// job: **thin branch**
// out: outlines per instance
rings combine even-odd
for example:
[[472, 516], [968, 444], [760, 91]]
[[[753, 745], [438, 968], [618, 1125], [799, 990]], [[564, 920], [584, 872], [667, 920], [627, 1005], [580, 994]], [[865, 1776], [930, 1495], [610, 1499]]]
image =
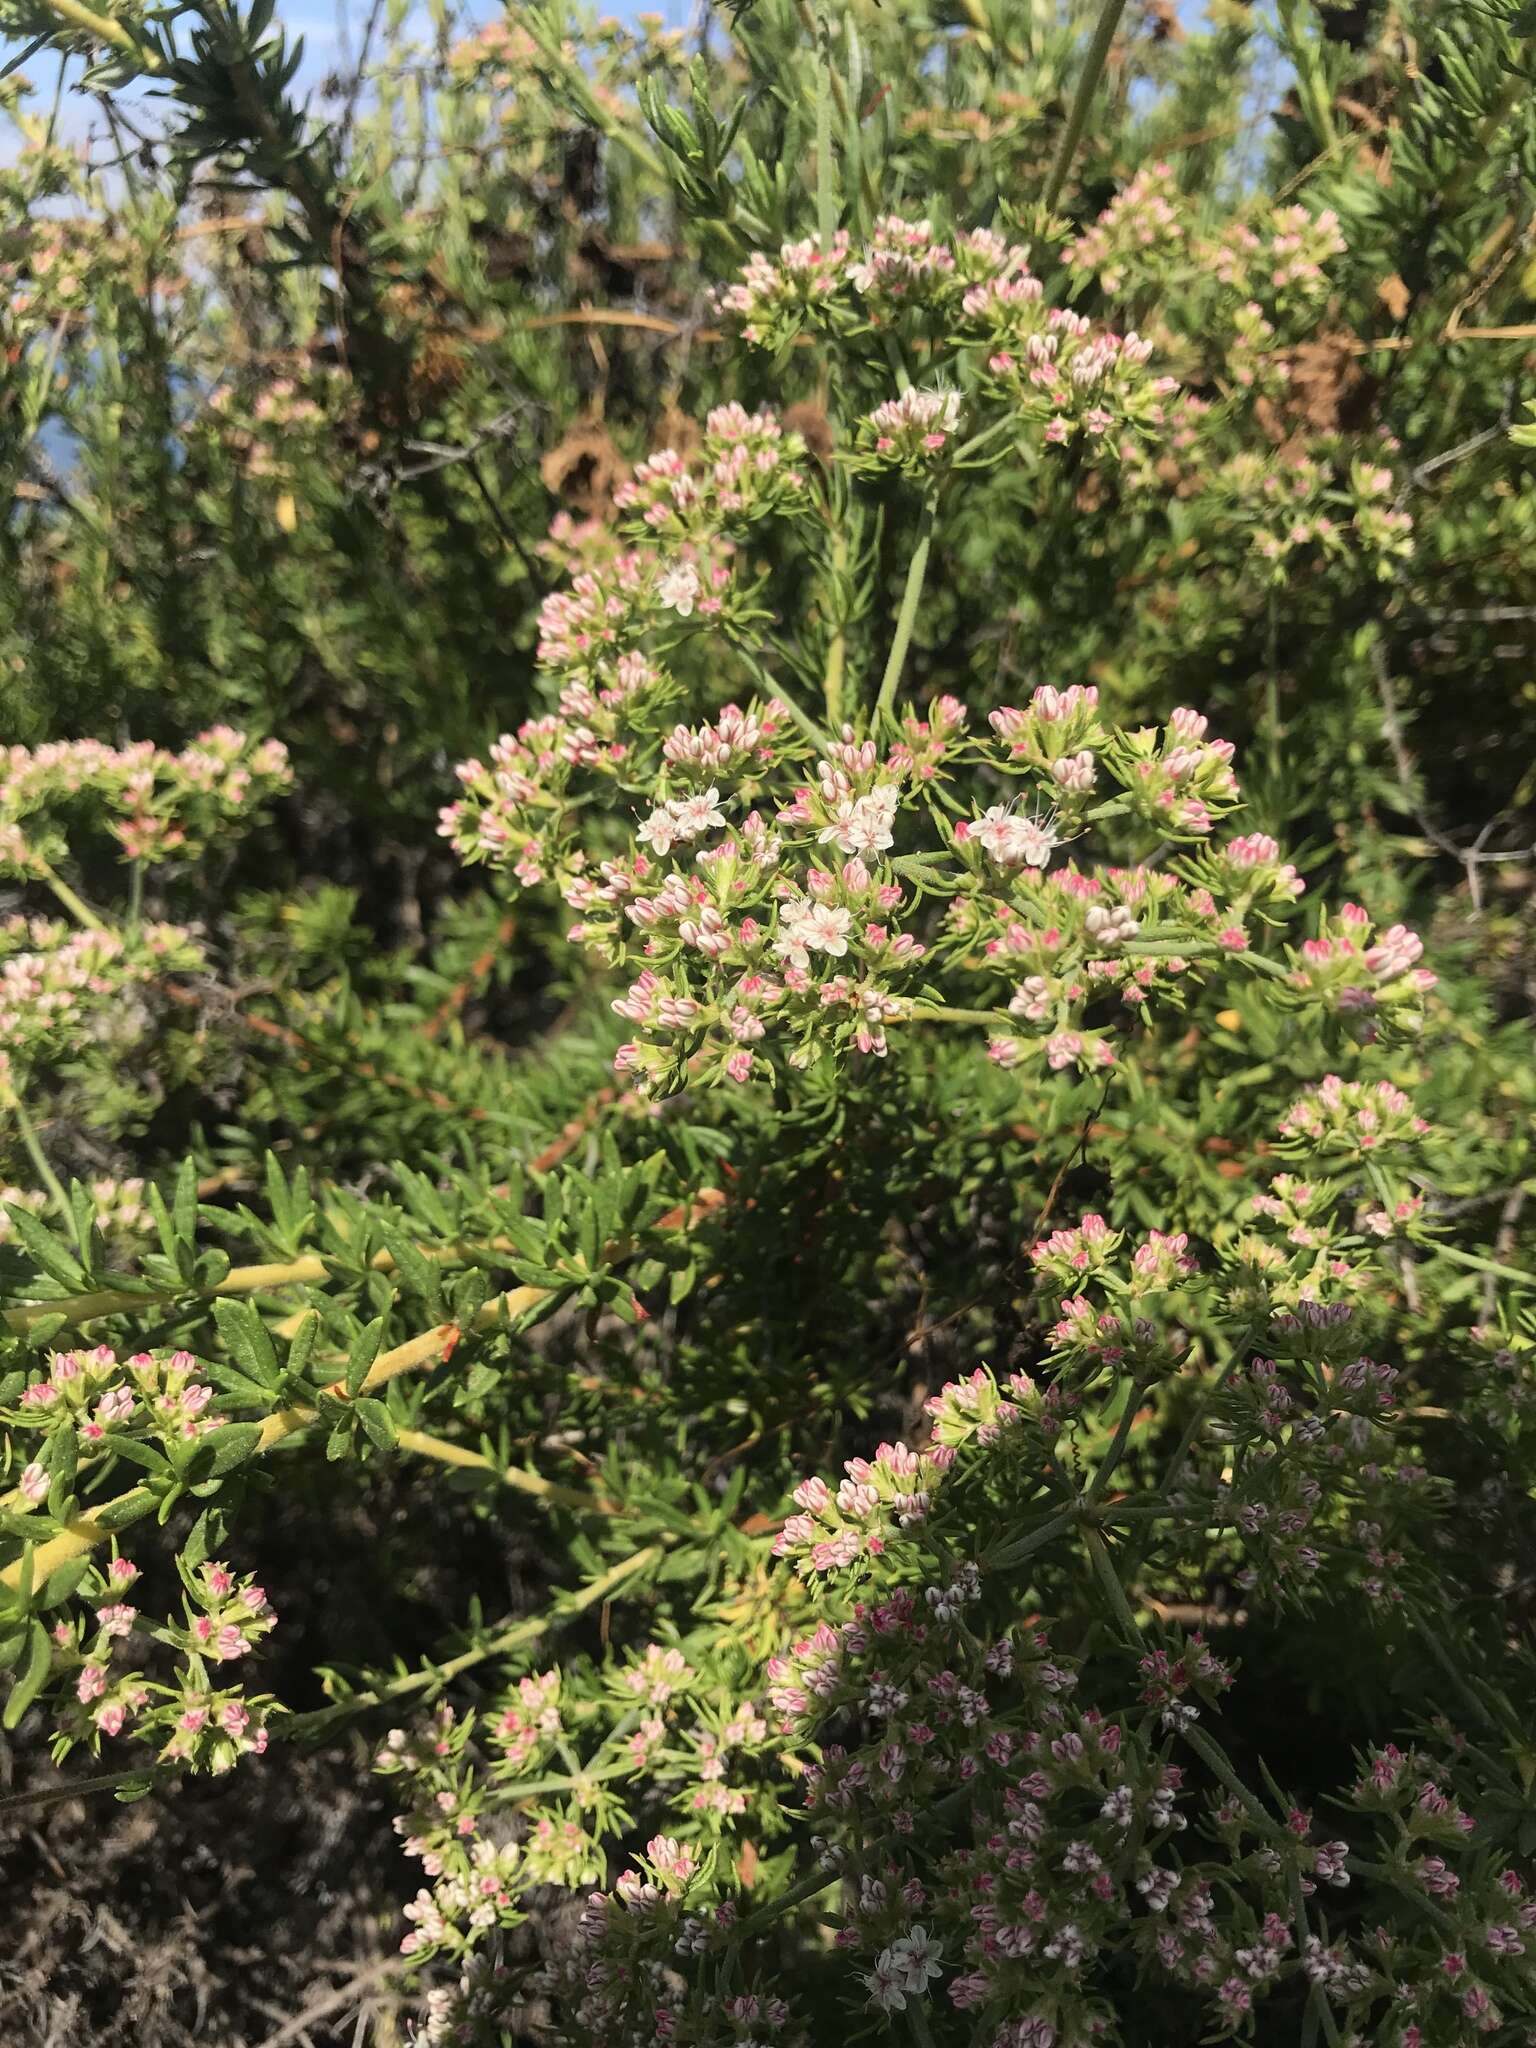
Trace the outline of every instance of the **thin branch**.
[[386, 1955], [358, 1968], [342, 1984], [313, 2000], [266, 2038], [259, 2048], [286, 2048], [303, 2037], [314, 2023], [328, 2017], [347, 2005], [363, 1991], [378, 1983], [400, 1967], [398, 1957]]
[[1047, 213], [1054, 211], [1087, 122], [1089, 111], [1125, 6], [1125, 0], [1104, 0], [1064, 130], [1045, 187], [1043, 204]]
[[1414, 791], [1420, 781], [1418, 766], [1407, 744], [1385, 651], [1379, 637], [1372, 641], [1370, 657], [1374, 682], [1382, 716], [1382, 729], [1398, 775], [1403, 801], [1426, 838], [1439, 850], [1457, 862], [1465, 871], [1473, 909], [1480, 912], [1483, 906], [1479, 868], [1484, 865], [1525, 855], [1482, 851], [1481, 840], [1492, 827], [1486, 827], [1478, 842], [1469, 848], [1460, 846], [1438, 827], [1415, 798]]

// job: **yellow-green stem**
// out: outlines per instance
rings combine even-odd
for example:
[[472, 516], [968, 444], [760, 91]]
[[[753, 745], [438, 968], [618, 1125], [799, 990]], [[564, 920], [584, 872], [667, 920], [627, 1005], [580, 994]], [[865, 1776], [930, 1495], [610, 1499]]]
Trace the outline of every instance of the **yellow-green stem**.
[[107, 923], [82, 900], [47, 861], [39, 859], [35, 862], [35, 871], [59, 901], [82, 926], [92, 930], [103, 931], [108, 929]]
[[458, 1468], [484, 1471], [512, 1490], [521, 1491], [552, 1506], [566, 1507], [576, 1511], [620, 1516], [624, 1511], [619, 1505], [599, 1495], [560, 1485], [515, 1466], [504, 1467], [466, 1446], [419, 1431], [402, 1429], [395, 1434], [398, 1447]]
[[917, 537], [909, 568], [893, 640], [876, 704], [876, 720], [893, 717], [896, 698], [915, 625], [927, 569], [937, 509], [937, 489], [931, 486], [924, 499]]
[[660, 1545], [652, 1545], [633, 1553], [576, 1593], [564, 1598], [546, 1614], [518, 1622], [486, 1642], [446, 1662], [396, 1680], [379, 1689], [355, 1695], [330, 1707], [294, 1717], [281, 1728], [283, 1739], [301, 1739], [310, 1734], [323, 1734], [336, 1720], [440, 1686], [486, 1659], [505, 1655], [537, 1639], [557, 1623], [606, 1600], [629, 1579], [653, 1565], [663, 1555]]
[[[62, 1532], [38, 1546], [33, 1555], [34, 1583], [40, 1584], [58, 1567], [108, 1541], [115, 1534], [155, 1510], [158, 1494], [146, 1487], [135, 1487], [67, 1525]], [[379, 1354], [358, 1391], [369, 1395], [395, 1377], [430, 1361], [441, 1361], [445, 1345], [456, 1333], [456, 1326], [447, 1323]], [[318, 1419], [315, 1409], [297, 1405], [271, 1413], [264, 1422], [252, 1454], [257, 1457]], [[487, 1301], [474, 1319], [473, 1328], [490, 1327], [505, 1313], [514, 1318], [547, 1296], [548, 1290], [524, 1286]], [[20, 1560], [0, 1571], [0, 1585], [13, 1589], [21, 1583], [22, 1565]]]
[[146, 71], [157, 72], [161, 69], [160, 62], [153, 52], [139, 45], [127, 31], [112, 19], [97, 14], [75, 0], [44, 0], [47, 7], [63, 22], [86, 33], [99, 42], [105, 43], [135, 56]]
[[[327, 1262], [318, 1255], [307, 1255], [294, 1261], [234, 1267], [220, 1282], [207, 1289], [146, 1290], [141, 1292], [106, 1290], [49, 1300], [39, 1300], [5, 1311], [4, 1322], [11, 1331], [18, 1333], [49, 1317], [61, 1315], [72, 1325], [107, 1316], [162, 1306], [200, 1295], [210, 1299], [318, 1283], [327, 1277]], [[510, 1248], [500, 1241], [477, 1247], [460, 1244], [418, 1247], [427, 1258], [437, 1261], [493, 1256]], [[383, 1250], [370, 1260], [370, 1270], [393, 1271], [394, 1258]]]
[[1043, 202], [1046, 212], [1053, 211], [1063, 190], [1070, 167], [1087, 122], [1088, 113], [1125, 5], [1125, 0], [1104, 0], [1057, 152], [1046, 185]]
[[73, 1218], [68, 1198], [42, 1147], [38, 1132], [20, 1095], [13, 1095], [11, 1101], [23, 1145], [36, 1172], [60, 1217], [73, 1234]]

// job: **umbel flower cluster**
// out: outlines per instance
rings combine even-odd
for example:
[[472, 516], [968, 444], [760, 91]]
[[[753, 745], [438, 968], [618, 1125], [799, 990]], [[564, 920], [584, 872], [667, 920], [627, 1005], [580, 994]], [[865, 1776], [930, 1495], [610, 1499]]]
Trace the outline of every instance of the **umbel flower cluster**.
[[[195, 1562], [184, 1552], [179, 1561], [184, 1590], [182, 1619], [162, 1622], [143, 1615], [132, 1599], [140, 1574], [126, 1556], [116, 1556], [103, 1568], [86, 1571], [76, 1591], [80, 1609], [55, 1623], [51, 1633], [52, 1668], [71, 1696], [58, 1721], [53, 1750], [59, 1760], [79, 1743], [99, 1754], [104, 1737], [150, 1746], [158, 1763], [218, 1774], [231, 1770], [244, 1755], [264, 1753], [277, 1704], [269, 1695], [246, 1692], [237, 1668], [278, 1621], [263, 1588], [214, 1559]], [[154, 1675], [167, 1661], [153, 1646], [172, 1653], [167, 1678]]]
[[[1218, 967], [1283, 976], [1289, 999], [1322, 1015], [1346, 1011], [1364, 1031], [1411, 1020], [1430, 977], [1416, 969], [1418, 939], [1397, 927], [1378, 938], [1353, 906], [1284, 969], [1262, 950], [1266, 927], [1300, 898], [1304, 883], [1268, 834], [1225, 830], [1242, 801], [1231, 749], [1195, 710], [1178, 709], [1163, 727], [1118, 728], [1103, 716], [1095, 687], [1042, 685], [1023, 703], [974, 719], [953, 696], [828, 738], [775, 695], [727, 703], [696, 723], [675, 717], [693, 692], [678, 678], [697, 641], [729, 637], [721, 621], [746, 600], [735, 584], [725, 534], [744, 495], [761, 510], [803, 490], [802, 454], [767, 416], [711, 420], [700, 464], [653, 457], [629, 491], [645, 522], [633, 545], [546, 604], [543, 663], [559, 686], [559, 706], [458, 769], [462, 795], [442, 813], [442, 829], [465, 859], [509, 868], [524, 887], [553, 882], [576, 914], [570, 938], [633, 979], [613, 1008], [634, 1030], [615, 1063], [647, 1090], [750, 1077], [759, 1063], [804, 1067], [821, 1056], [885, 1055], [892, 1032], [947, 1019], [984, 1024], [996, 1063], [1081, 1071], [1113, 1064], [1116, 1044], [1142, 1013]], [[759, 451], [745, 469], [718, 452], [751, 443]], [[1141, 844], [1143, 858], [1105, 858], [1106, 847]]]
[[121, 1001], [157, 984], [167, 973], [197, 969], [206, 958], [199, 937], [187, 927], [157, 922], [126, 931], [70, 925], [59, 919], [14, 916], [0, 921], [0, 1098], [19, 1091], [31, 1069], [43, 1059], [56, 1059], [90, 1042], [100, 1031], [120, 1029], [125, 1021]]
[[[988, 1026], [993, 1060], [1079, 1070], [1112, 1064], [1118, 1037], [1142, 1011], [1224, 960], [1246, 966], [1272, 915], [1296, 902], [1304, 885], [1269, 836], [1218, 831], [1240, 801], [1231, 751], [1194, 711], [1177, 711], [1164, 728], [1112, 729], [1101, 717], [1093, 687], [1039, 688], [1022, 708], [993, 711], [980, 732], [952, 697], [905, 716], [887, 738], [844, 736], [817, 748], [773, 700], [726, 706], [712, 722], [663, 730], [645, 718], [645, 700], [676, 699], [656, 656], [633, 647], [585, 666], [563, 701], [594, 705], [584, 718], [537, 721], [459, 771], [464, 795], [444, 813], [444, 829], [467, 858], [509, 864], [525, 884], [554, 879], [577, 915], [571, 938], [635, 978], [614, 1009], [636, 1029], [616, 1062], [647, 1088], [749, 1076], [760, 1059], [801, 1068], [822, 1055], [885, 1054], [891, 1031], [961, 1012]], [[1298, 1002], [1402, 1013], [1422, 991], [1407, 935], [1352, 951], [1347, 1003], [1338, 1003], [1339, 976], [1298, 967], [1288, 982]], [[1097, 829], [1112, 821], [1135, 828], [1160, 857], [1121, 864], [1092, 858]], [[603, 852], [602, 798], [643, 811], [626, 845]]]
[[[925, 220], [912, 222], [893, 215], [879, 222], [868, 248], [857, 254], [841, 234], [827, 251], [811, 241], [783, 245], [777, 263], [759, 253], [719, 298], [719, 309], [747, 342], [776, 350], [784, 347], [807, 325], [838, 337], [914, 315], [947, 331], [959, 368], [970, 365], [986, 400], [1005, 402], [1011, 422], [1033, 444], [1058, 447], [1081, 440], [1113, 450], [1122, 436], [1160, 426], [1175, 380], [1149, 371], [1152, 343], [1132, 332], [1123, 335], [1046, 300], [1043, 280], [1031, 273], [1028, 249], [985, 227], [949, 239]], [[860, 442], [869, 466], [898, 466], [911, 475], [934, 471], [949, 454], [967, 410], [958, 391], [907, 389], [874, 409], [860, 424]]]
[[[1268, 954], [1264, 932], [1302, 896], [1303, 880], [1268, 833], [1233, 828], [1242, 797], [1230, 746], [1187, 706], [1154, 727], [1116, 722], [1091, 684], [1042, 682], [1021, 700], [980, 714], [943, 692], [918, 708], [902, 696], [903, 672], [922, 599], [930, 530], [948, 484], [962, 473], [1084, 438], [1112, 462], [1164, 431], [1172, 382], [1150, 374], [1151, 344], [1049, 302], [1023, 248], [986, 229], [956, 236], [890, 216], [861, 253], [840, 236], [754, 257], [720, 303], [746, 339], [781, 348], [807, 323], [851, 347], [875, 329], [915, 318], [948, 352], [956, 380], [902, 386], [856, 420], [830, 456], [856, 490], [894, 469], [922, 494], [923, 514], [879, 692], [852, 716], [844, 706], [845, 648], [831, 647], [820, 718], [761, 598], [763, 547], [786, 545], [813, 578], [830, 502], [820, 460], [772, 412], [726, 405], [709, 414], [695, 448], [656, 452], [617, 493], [618, 529], [594, 529], [573, 553], [571, 586], [545, 600], [538, 654], [553, 706], [459, 767], [460, 796], [442, 811], [441, 830], [465, 860], [508, 869], [522, 887], [555, 886], [576, 915], [569, 937], [630, 979], [613, 1008], [633, 1029], [616, 1062], [646, 1092], [888, 1052], [893, 1033], [944, 1021], [983, 1025], [996, 1063], [1075, 1073], [1109, 1066], [1139, 1017], [1214, 971], [1280, 976], [1293, 1006], [1367, 1035], [1414, 1023], [1426, 982], [1411, 932], [1374, 933], [1363, 911], [1328, 920], [1286, 968]], [[1334, 250], [1333, 230], [1276, 217], [1264, 261], [1298, 290]], [[1080, 270], [1127, 228], [1127, 212], [1068, 252]]]
[[1098, 220], [1065, 247], [1062, 260], [1077, 276], [1095, 278], [1107, 293], [1118, 294], [1151, 284], [1164, 284], [1183, 271], [1212, 280], [1246, 307], [1259, 300], [1273, 312], [1310, 311], [1327, 295], [1329, 264], [1344, 252], [1345, 242], [1337, 213], [1326, 207], [1314, 213], [1301, 204], [1274, 206], [1264, 202], [1252, 220], [1236, 219], [1215, 236], [1194, 227], [1170, 163], [1157, 161], [1143, 167], [1100, 213]]
[[69, 741], [0, 750], [0, 872], [22, 880], [42, 876], [67, 847], [65, 826], [104, 826], [119, 843], [124, 859], [153, 865], [197, 855], [220, 828], [253, 810], [292, 780], [285, 747], [277, 740], [258, 741], [222, 725], [201, 733], [183, 749], [172, 752], [147, 741], [116, 747], [97, 741]]
[[[508, 869], [522, 886], [554, 885], [578, 916], [569, 936], [631, 980], [613, 1007], [634, 1028], [617, 1062], [647, 1092], [888, 1050], [893, 1032], [944, 1020], [985, 1024], [994, 1061], [1076, 1072], [1108, 1066], [1137, 1017], [1213, 971], [1283, 974], [1289, 1002], [1366, 1034], [1413, 1023], [1425, 985], [1411, 933], [1374, 934], [1363, 912], [1328, 921], [1284, 970], [1263, 945], [1265, 927], [1290, 911], [1304, 884], [1270, 835], [1232, 827], [1242, 800], [1231, 749], [1191, 707], [1147, 728], [1114, 721], [1091, 684], [1042, 682], [1021, 701], [978, 714], [948, 693], [914, 707], [900, 686], [922, 594], [930, 526], [950, 481], [972, 467], [1029, 459], [1078, 440], [1135, 470], [1183, 401], [1150, 367], [1152, 345], [1052, 302], [1025, 249], [988, 228], [957, 235], [891, 215], [859, 251], [843, 235], [755, 256], [719, 303], [746, 340], [781, 349], [805, 326], [844, 346], [916, 322], [954, 375], [900, 388], [862, 415], [819, 461], [772, 413], [725, 405], [709, 415], [694, 450], [660, 450], [617, 492], [618, 530], [588, 535], [569, 586], [544, 603], [539, 652], [553, 707], [459, 768], [460, 793], [440, 826], [464, 859]], [[760, 552], [770, 541], [815, 559], [829, 505], [820, 460], [843, 467], [853, 489], [894, 469], [923, 495], [923, 517], [879, 693], [852, 717], [844, 707], [843, 650], [829, 651], [825, 718], [817, 718], [761, 597]], [[1267, 265], [1268, 295], [1315, 292], [1339, 244], [1336, 223], [1291, 209], [1222, 246], [1225, 287]], [[1158, 170], [1067, 251], [1066, 278], [1103, 269], [1120, 244], [1147, 249], [1178, 236], [1156, 227]], [[1285, 548], [1333, 535], [1321, 508], [1306, 533], [1292, 501]], [[1385, 470], [1355, 479], [1367, 510], [1381, 495]], [[1264, 469], [1250, 496], [1291, 479]]]
[[[216, 837], [248, 822], [292, 779], [284, 746], [221, 726], [204, 731], [178, 752], [140, 741], [117, 747], [90, 740], [0, 749], [0, 879], [50, 890], [68, 918], [12, 915], [0, 919], [0, 1101], [15, 1102], [36, 1070], [95, 1046], [106, 1051], [144, 1033], [149, 998], [168, 976], [206, 968], [208, 958], [202, 929], [143, 917], [140, 906], [146, 873], [183, 868], [205, 855]], [[82, 899], [67, 877], [70, 861], [89, 853], [91, 839], [109, 834], [131, 872], [128, 914], [111, 923]]]

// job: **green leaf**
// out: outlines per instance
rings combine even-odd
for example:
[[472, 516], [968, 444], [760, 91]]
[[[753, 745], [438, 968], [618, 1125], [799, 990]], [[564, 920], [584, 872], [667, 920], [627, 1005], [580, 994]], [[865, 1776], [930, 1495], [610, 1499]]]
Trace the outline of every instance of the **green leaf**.
[[165, 1453], [160, 1447], [142, 1440], [125, 1437], [115, 1437], [110, 1440], [110, 1448], [113, 1453], [151, 1472], [158, 1473], [168, 1473], [173, 1469]]
[[195, 1247], [198, 1212], [197, 1187], [197, 1169], [191, 1158], [183, 1161], [178, 1173], [173, 1202], [173, 1221], [178, 1242]]
[[8, 1207], [13, 1232], [43, 1271], [67, 1288], [84, 1291], [90, 1277], [71, 1248], [29, 1211], [19, 1207]]
[[38, 1609], [45, 1611], [55, 1608], [72, 1596], [91, 1566], [91, 1557], [85, 1555], [67, 1561], [56, 1568], [46, 1579], [37, 1603]]
[[248, 1302], [221, 1298], [214, 1303], [214, 1316], [221, 1336], [233, 1360], [243, 1373], [263, 1387], [276, 1390], [281, 1379], [276, 1353], [269, 1333], [253, 1305]]
[[205, 1561], [208, 1551], [210, 1512], [205, 1510], [197, 1519], [181, 1551], [178, 1562], [184, 1573], [195, 1569]]
[[62, 1514], [65, 1504], [72, 1495], [78, 1466], [78, 1437], [73, 1426], [67, 1424], [54, 1432], [51, 1438], [50, 1483], [47, 1510], [56, 1517]]
[[354, 1411], [371, 1441], [381, 1450], [390, 1450], [395, 1446], [396, 1432], [393, 1419], [385, 1403], [373, 1397], [361, 1397], [354, 1405]]
[[205, 1439], [200, 1451], [211, 1452], [211, 1457], [202, 1468], [202, 1476], [221, 1477], [245, 1463], [253, 1456], [262, 1434], [263, 1424], [256, 1422], [222, 1424]]
[[177, 1264], [177, 1233], [174, 1220], [157, 1185], [151, 1181], [147, 1189], [148, 1203], [156, 1224], [157, 1231], [165, 1257], [173, 1266]]
[[380, 1350], [387, 1316], [381, 1315], [365, 1326], [354, 1339], [350, 1348], [345, 1378], [345, 1387], [349, 1396], [357, 1396]]
[[15, 1729], [47, 1680], [50, 1671], [52, 1651], [49, 1633], [42, 1623], [34, 1619], [30, 1624], [25, 1656], [15, 1680], [0, 1723], [7, 1731]]
[[309, 1310], [304, 1313], [304, 1317], [289, 1344], [286, 1372], [291, 1378], [302, 1379], [307, 1376], [321, 1326], [321, 1319], [317, 1311]]

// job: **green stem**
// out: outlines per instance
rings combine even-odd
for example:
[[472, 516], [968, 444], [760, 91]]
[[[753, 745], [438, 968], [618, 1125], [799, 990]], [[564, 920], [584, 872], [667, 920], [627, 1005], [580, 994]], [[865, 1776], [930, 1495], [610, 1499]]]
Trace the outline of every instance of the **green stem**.
[[1133, 1382], [1128, 1389], [1124, 1408], [1114, 1437], [1105, 1458], [1096, 1471], [1085, 1496], [1086, 1501], [1091, 1507], [1099, 1502], [1115, 1469], [1124, 1455], [1140, 1404], [1143, 1389], [1138, 1382]]
[[1141, 1633], [1107, 1548], [1098, 1530], [1090, 1525], [1085, 1525], [1083, 1533], [1095, 1575], [1111, 1606], [1129, 1644], [1140, 1645]]
[[833, 734], [840, 732], [843, 722], [843, 704], [847, 649], [846, 621], [843, 615], [843, 599], [848, 553], [846, 538], [835, 505], [831, 515], [834, 520], [830, 546], [829, 604], [833, 615], [833, 625], [827, 653], [823, 684], [823, 698], [828, 725]]
[[51, 1805], [103, 1791], [115, 1791], [129, 1785], [141, 1785], [147, 1788], [155, 1782], [170, 1780], [181, 1774], [175, 1766], [147, 1765], [139, 1768], [62, 1781], [29, 1789], [0, 1799], [0, 1817], [31, 1807]]
[[926, 575], [937, 509], [937, 486], [931, 486], [924, 498], [917, 537], [909, 567], [894, 637], [875, 708], [876, 719], [893, 717], [896, 697], [912, 636]]
[[1503, 1264], [1443, 1243], [1435, 1243], [1432, 1247], [1433, 1253], [1476, 1271], [1521, 1282], [1528, 1287], [1536, 1287], [1536, 1275]]
[[1018, 423], [1014, 415], [1006, 415], [974, 436], [959, 449], [952, 458], [953, 466], [959, 467], [1001, 435], [1016, 428]]
[[140, 46], [117, 22], [97, 14], [73, 0], [45, 0], [45, 4], [61, 21], [103, 43], [108, 44], [136, 57], [143, 69], [149, 72], [157, 72], [161, 69], [160, 62], [153, 52]]
[[395, 1436], [396, 1447], [456, 1468], [482, 1471], [510, 1489], [523, 1492], [553, 1507], [564, 1507], [580, 1513], [594, 1513], [611, 1516], [624, 1512], [616, 1503], [595, 1494], [557, 1484], [515, 1466], [504, 1467], [471, 1448], [418, 1430], [398, 1429]]
[[882, 330], [883, 349], [900, 393], [904, 393], [912, 387], [912, 380], [899, 342], [893, 331], [888, 327]]
[[1267, 1834], [1274, 1834], [1277, 1824], [1259, 1797], [1244, 1784], [1222, 1747], [1200, 1727], [1191, 1725], [1180, 1729], [1181, 1739], [1199, 1755], [1219, 1781], [1233, 1794], [1255, 1822]]
[[1009, 1568], [1021, 1562], [1036, 1551], [1045, 1547], [1072, 1528], [1080, 1518], [1075, 1505], [1051, 1517], [1026, 1536], [994, 1553], [987, 1560], [987, 1570], [995, 1571]]
[[49, 863], [39, 858], [35, 864], [35, 871], [64, 907], [86, 928], [99, 931], [108, 929], [105, 920], [95, 913], [57, 873]]
[[1265, 668], [1265, 704], [1264, 721], [1271, 802], [1278, 806], [1280, 785], [1283, 768], [1283, 733], [1279, 691], [1278, 658], [1279, 636], [1278, 591], [1272, 587], [1268, 599]]
[[[830, 46], [824, 75], [839, 116], [847, 128], [858, 120], [857, 110], [851, 106], [842, 76], [830, 64]], [[872, 219], [880, 210], [879, 195], [867, 169], [861, 169], [859, 184], [864, 207]], [[817, 25], [808, 0], [795, 0], [795, 11], [807, 38], [814, 44], [817, 39]]]
[[754, 652], [741, 641], [737, 639], [734, 643], [742, 656], [758, 685], [785, 709], [813, 744], [821, 750], [832, 744], [830, 738], [810, 716], [769, 673]]
[[1249, 1325], [1240, 1334], [1222, 1371], [1198, 1399], [1193, 1415], [1171, 1457], [1159, 1487], [1159, 1492], [1167, 1498], [1179, 1477], [1208, 1414], [1246, 1358], [1256, 1335], [1255, 1329]]
[[1417, 1907], [1423, 1915], [1433, 1921], [1446, 1935], [1454, 1937], [1458, 1932], [1459, 1923], [1425, 1895], [1419, 1887], [1390, 1865], [1351, 1855], [1346, 1858], [1346, 1866], [1352, 1874], [1371, 1878], [1389, 1886]]
[[145, 872], [145, 863], [140, 859], [136, 859], [131, 863], [126, 921], [128, 931], [131, 936], [137, 936], [142, 919]]
[[796, 1906], [826, 1890], [838, 1881], [836, 1874], [817, 1869], [799, 1879], [777, 1898], [740, 1923], [735, 1930], [733, 1939], [742, 1940], [754, 1937]]
[[1007, 1020], [1004, 1013], [973, 1010], [933, 1004], [927, 1004], [920, 1008], [914, 1007], [906, 1012], [904, 1022], [945, 1022], [981, 1025], [992, 1030], [1001, 1029]]
[[1079, 80], [1067, 121], [1045, 188], [1043, 203], [1046, 213], [1054, 211], [1087, 122], [1089, 110], [1125, 5], [1125, 0], [1104, 0]]
[[12, 1099], [19, 1132], [34, 1169], [62, 1219], [73, 1233], [73, 1215], [67, 1194], [43, 1151], [38, 1132], [20, 1096], [15, 1094]]
[[830, 28], [827, 7], [824, 0], [815, 18], [816, 69], [815, 78], [818, 230], [821, 249], [825, 257], [831, 253], [836, 228], [837, 200], [833, 174]]
[[907, 2008], [913, 2037], [919, 2048], [934, 2048], [934, 2039], [920, 1995], [918, 1999], [910, 2001]]
[[1307, 2013], [1309, 2021], [1315, 2015], [1329, 2048], [1342, 2048], [1342, 2039], [1328, 2003], [1326, 1993], [1321, 1984], [1314, 1983], [1309, 1991]]
[[327, 1734], [340, 1720], [419, 1693], [439, 1690], [460, 1674], [491, 1658], [506, 1655], [545, 1634], [558, 1623], [603, 1602], [627, 1580], [657, 1562], [664, 1553], [655, 1545], [637, 1551], [576, 1593], [556, 1602], [544, 1615], [526, 1618], [446, 1662], [397, 1678], [384, 1686], [354, 1695], [331, 1706], [289, 1718], [280, 1726], [282, 1740], [302, 1740]]

